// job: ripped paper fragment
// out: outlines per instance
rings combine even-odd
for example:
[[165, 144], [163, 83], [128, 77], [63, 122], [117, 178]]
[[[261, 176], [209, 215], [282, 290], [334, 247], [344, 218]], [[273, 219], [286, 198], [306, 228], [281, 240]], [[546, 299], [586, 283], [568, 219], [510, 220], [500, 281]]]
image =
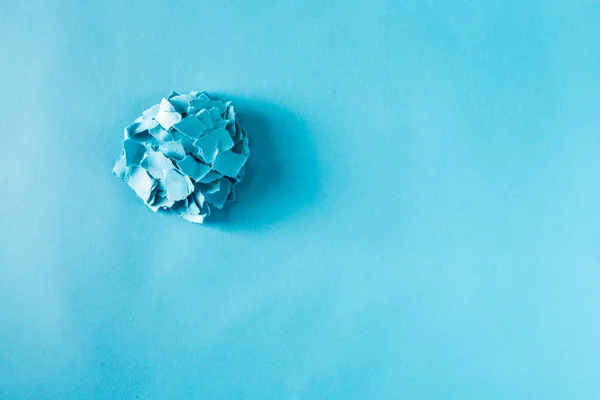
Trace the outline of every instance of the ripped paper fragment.
[[206, 92], [191, 92], [187, 94], [172, 93], [168, 98], [163, 98], [160, 103], [148, 109], [130, 125], [126, 127], [122, 150], [112, 172], [126, 182], [152, 211], [167, 211], [172, 212], [193, 223], [203, 223], [213, 207], [221, 209], [227, 201], [232, 201], [235, 197], [234, 189], [244, 175], [246, 162], [250, 154], [248, 137], [238, 119], [231, 103], [210, 98]]

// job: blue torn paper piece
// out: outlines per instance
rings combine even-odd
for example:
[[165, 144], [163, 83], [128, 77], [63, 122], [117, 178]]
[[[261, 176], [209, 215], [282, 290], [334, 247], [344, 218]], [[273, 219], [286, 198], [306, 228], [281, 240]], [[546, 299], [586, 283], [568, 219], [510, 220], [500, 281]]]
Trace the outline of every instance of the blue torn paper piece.
[[193, 91], [187, 94], [172, 93], [168, 98], [163, 98], [160, 103], [144, 111], [132, 124], [125, 128], [125, 137], [122, 150], [112, 172], [127, 183], [152, 211], [170, 211], [193, 223], [203, 223], [213, 207], [221, 209], [227, 201], [232, 201], [235, 197], [234, 187], [241, 181], [245, 171], [245, 164], [250, 155], [249, 142], [246, 132], [241, 125], [231, 103], [213, 99], [207, 93]]
[[207, 165], [197, 160], [192, 156], [186, 156], [183, 160], [176, 162], [182, 172], [194, 180], [198, 181], [206, 175], [212, 169]]
[[228, 177], [233, 178], [237, 177], [241, 169], [244, 165], [246, 161], [246, 156], [239, 154], [234, 153], [230, 151], [218, 152], [213, 165], [214, 170]]

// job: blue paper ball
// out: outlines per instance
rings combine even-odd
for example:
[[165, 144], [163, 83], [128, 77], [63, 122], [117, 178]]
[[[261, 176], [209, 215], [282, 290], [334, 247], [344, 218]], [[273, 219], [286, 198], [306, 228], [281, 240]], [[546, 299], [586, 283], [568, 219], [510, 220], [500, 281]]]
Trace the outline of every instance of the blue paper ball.
[[211, 207], [221, 209], [226, 202], [234, 199], [234, 189], [244, 175], [246, 161], [250, 155], [248, 136], [239, 121], [231, 103], [210, 98], [207, 93], [193, 91], [187, 94], [173, 93], [158, 104], [150, 108], [126, 128], [122, 151], [113, 170], [114, 174], [123, 179], [145, 203], [153, 211], [173, 212], [191, 222], [202, 223], [210, 213]]

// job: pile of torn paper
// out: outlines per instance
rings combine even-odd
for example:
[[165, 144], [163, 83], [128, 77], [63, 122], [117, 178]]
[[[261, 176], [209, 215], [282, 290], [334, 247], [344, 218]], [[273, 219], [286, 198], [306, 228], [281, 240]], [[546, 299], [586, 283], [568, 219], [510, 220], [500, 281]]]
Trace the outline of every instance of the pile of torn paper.
[[212, 99], [204, 92], [193, 92], [186, 94], [173, 93], [159, 104], [150, 108], [126, 128], [122, 151], [113, 170], [116, 175], [126, 181], [141, 199], [154, 211], [171, 211], [194, 223], [202, 223], [209, 214], [211, 206], [221, 209], [226, 201], [234, 200], [234, 186], [239, 183], [244, 173], [244, 166], [250, 154], [247, 134], [240, 124], [230, 103]]

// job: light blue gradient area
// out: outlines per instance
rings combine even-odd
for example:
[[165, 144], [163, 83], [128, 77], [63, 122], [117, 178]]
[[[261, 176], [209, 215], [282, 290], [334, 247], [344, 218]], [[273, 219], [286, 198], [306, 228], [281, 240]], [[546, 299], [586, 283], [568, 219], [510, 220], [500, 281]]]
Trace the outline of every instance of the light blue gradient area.
[[[10, 0], [0, 3], [0, 135], [0, 399], [431, 399], [592, 400], [600, 398], [600, 5], [592, 1], [507, 2], [411, 1], [128, 1]], [[234, 100], [253, 140], [250, 179], [237, 204], [216, 223], [199, 227], [175, 217], [154, 214], [110, 171], [121, 147], [122, 128], [171, 90], [206, 90]]]

